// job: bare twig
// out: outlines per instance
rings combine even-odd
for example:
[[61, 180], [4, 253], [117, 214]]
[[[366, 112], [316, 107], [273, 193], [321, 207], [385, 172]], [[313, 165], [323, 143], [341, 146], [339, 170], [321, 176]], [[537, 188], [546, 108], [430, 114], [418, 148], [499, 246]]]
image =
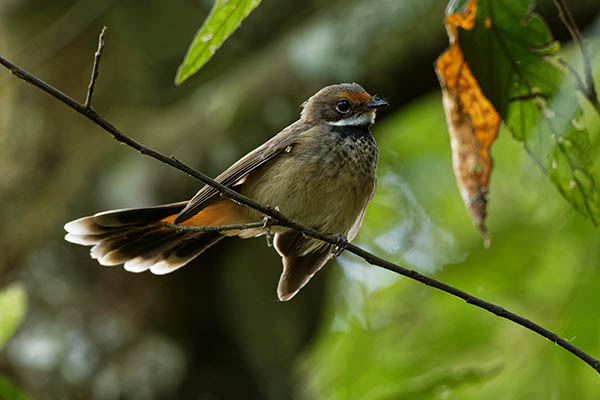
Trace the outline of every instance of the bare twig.
[[91, 102], [95, 85], [98, 75], [99, 71], [99, 67], [104, 47], [104, 39], [107, 29], [105, 25], [100, 34], [98, 44], [98, 48], [95, 54], [94, 62], [92, 72], [84, 106], [88, 109], [92, 108], [91, 107]]
[[167, 227], [182, 231], [207, 232], [222, 232], [234, 230], [243, 230], [247, 229], [260, 228], [264, 227], [264, 222], [260, 221], [261, 222], [254, 222], [243, 224], [222, 225], [218, 226], [198, 226], [184, 225], [174, 224], [166, 222], [160, 222], [157, 224]]
[[[0, 63], [21, 79], [41, 89], [89, 119], [108, 132], [118, 141], [135, 149], [144, 155], [152, 157], [185, 173], [214, 188], [228, 198], [240, 204], [247, 206], [264, 214], [276, 221], [276, 225], [284, 226], [301, 232], [305, 235], [321, 240], [335, 246], [339, 244], [339, 236], [326, 234], [300, 224], [286, 217], [276, 209], [271, 207], [262, 205], [215, 181], [206, 175], [183, 163], [172, 156], [168, 157], [154, 150], [147, 147], [125, 135], [105, 119], [92, 108], [80, 103], [48, 84], [0, 56]], [[362, 258], [370, 264], [389, 270], [450, 294], [471, 304], [524, 327], [546, 338], [565, 349], [588, 364], [600, 374], [600, 361], [591, 356], [558, 335], [527, 319], [509, 311], [499, 306], [485, 301], [447, 284], [381, 258], [353, 244], [347, 244], [346, 250]], [[175, 229], [182, 229], [181, 225], [175, 225]], [[228, 225], [227, 230], [235, 229]], [[258, 223], [263, 227], [263, 222]]]
[[578, 47], [582, 56], [583, 62], [585, 82], [585, 90], [584, 94], [596, 109], [600, 111], [600, 101], [597, 94], [593, 77], [590, 54], [589, 53], [580, 30], [570, 11], [563, 0], [553, 0], [558, 10], [558, 15], [568, 31], [573, 40]]

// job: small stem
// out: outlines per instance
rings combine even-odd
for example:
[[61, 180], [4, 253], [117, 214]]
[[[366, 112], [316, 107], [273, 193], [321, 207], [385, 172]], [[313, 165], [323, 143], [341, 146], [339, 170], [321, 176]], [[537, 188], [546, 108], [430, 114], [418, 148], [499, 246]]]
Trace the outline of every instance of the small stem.
[[104, 26], [99, 36], [98, 44], [98, 48], [95, 54], [93, 67], [89, 85], [84, 106], [87, 110], [91, 108], [91, 103], [96, 81], [99, 73], [99, 67], [104, 47], [104, 38], [107, 30], [107, 26]]
[[585, 94], [589, 101], [593, 104], [596, 109], [600, 111], [600, 101], [595, 86], [591, 65], [591, 59], [586, 45], [585, 44], [580, 30], [564, 0], [553, 0], [558, 10], [558, 15], [561, 20], [569, 32], [570, 35], [578, 47], [582, 56], [583, 62], [585, 82]]
[[174, 224], [166, 222], [160, 222], [157, 224], [167, 227], [175, 229], [179, 231], [209, 232], [221, 232], [233, 230], [241, 230], [257, 228], [261, 228], [264, 226], [264, 222], [254, 222], [243, 224], [238, 224], [215, 226], [202, 226], [184, 225]]

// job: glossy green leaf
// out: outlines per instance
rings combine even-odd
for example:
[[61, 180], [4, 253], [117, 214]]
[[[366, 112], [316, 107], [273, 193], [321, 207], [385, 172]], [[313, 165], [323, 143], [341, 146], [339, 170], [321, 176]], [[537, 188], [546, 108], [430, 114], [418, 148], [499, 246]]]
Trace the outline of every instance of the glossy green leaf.
[[552, 181], [562, 196], [572, 204], [574, 208], [587, 217], [596, 225], [600, 220], [600, 174], [593, 162], [600, 154], [590, 146], [590, 135], [596, 135], [583, 117], [581, 105], [582, 99], [578, 94], [575, 79], [548, 56], [556, 55], [559, 48], [542, 18], [532, 12], [533, 0], [482, 0], [478, 2], [475, 28], [469, 31], [460, 30], [459, 40], [466, 60], [479, 83], [485, 96], [491, 101], [514, 136]]
[[0, 290], [0, 348], [2, 348], [6, 342], [13, 334], [21, 322], [25, 314], [26, 308], [26, 294], [22, 285], [18, 284], [13, 284]]
[[216, 51], [231, 34], [237, 29], [245, 18], [260, 4], [261, 0], [215, 0], [213, 8], [194, 38], [188, 49], [187, 53], [182, 63], [179, 67], [176, 76], [175, 83], [180, 84], [196, 72], [209, 61]]

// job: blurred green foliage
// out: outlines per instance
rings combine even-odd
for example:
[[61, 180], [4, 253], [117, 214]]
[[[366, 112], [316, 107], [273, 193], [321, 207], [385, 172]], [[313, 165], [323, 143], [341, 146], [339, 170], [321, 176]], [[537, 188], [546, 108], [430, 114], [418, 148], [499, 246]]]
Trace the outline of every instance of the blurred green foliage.
[[[25, 315], [26, 309], [26, 295], [24, 287], [19, 284], [11, 284], [10, 286], [0, 289], [0, 350], [3, 348], [6, 342], [14, 333], [21, 323]], [[24, 400], [28, 399], [9, 379], [0, 374], [0, 400]]]
[[19, 388], [12, 384], [10, 380], [0, 374], [0, 400], [28, 400], [29, 397], [22, 393]]
[[2, 312], [0, 315], [0, 349], [3, 348], [6, 342], [13, 334], [20, 324], [25, 314], [26, 308], [26, 294], [22, 285], [17, 284], [13, 284], [0, 290], [0, 309]]

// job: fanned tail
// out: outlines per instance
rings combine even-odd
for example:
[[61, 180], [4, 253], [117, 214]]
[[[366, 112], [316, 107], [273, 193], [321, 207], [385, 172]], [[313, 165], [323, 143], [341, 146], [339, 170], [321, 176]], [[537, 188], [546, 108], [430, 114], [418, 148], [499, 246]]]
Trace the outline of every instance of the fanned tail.
[[[125, 269], [132, 272], [142, 272], [147, 270], [160, 275], [169, 273], [187, 264], [211, 246], [226, 236], [234, 235], [245, 238], [259, 235], [265, 233], [263, 227], [241, 231], [234, 230], [222, 232], [197, 232], [186, 230], [179, 230], [165, 226], [159, 222], [173, 222], [188, 202], [182, 202], [153, 207], [116, 210], [99, 213], [72, 221], [65, 225], [66, 234], [65, 240], [77, 244], [91, 246], [91, 257], [95, 259], [102, 265], [111, 266], [123, 264]], [[331, 246], [314, 239], [308, 239], [295, 230], [275, 233], [275, 249], [282, 256], [284, 267], [278, 286], [278, 296], [281, 301], [290, 300], [325, 264], [332, 257]], [[219, 199], [180, 224], [185, 225], [208, 226], [218, 226], [251, 222], [240, 206], [227, 199]]]
[[202, 232], [180, 231], [157, 224], [161, 221], [173, 219], [185, 206], [187, 202], [176, 203], [152, 207], [108, 211], [75, 220], [66, 224], [64, 229], [69, 233], [64, 237], [67, 241], [78, 244], [92, 246], [91, 257], [98, 260], [99, 264], [110, 266], [124, 264], [125, 269], [132, 272], [141, 272], [149, 269], [153, 274], [166, 274], [184, 266], [225, 236], [215, 232]]

